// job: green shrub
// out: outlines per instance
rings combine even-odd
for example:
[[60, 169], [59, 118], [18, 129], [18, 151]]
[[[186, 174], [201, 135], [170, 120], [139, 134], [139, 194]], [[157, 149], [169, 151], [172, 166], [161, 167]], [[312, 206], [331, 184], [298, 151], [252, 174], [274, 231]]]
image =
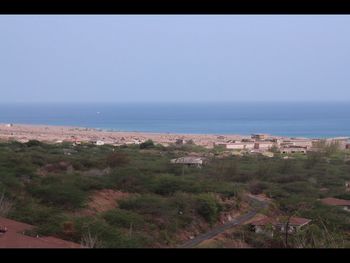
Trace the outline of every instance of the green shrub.
[[154, 193], [162, 195], [170, 195], [178, 191], [186, 191], [187, 185], [191, 182], [185, 181], [183, 177], [179, 177], [172, 175], [160, 175], [156, 177], [150, 183], [150, 188]]
[[160, 197], [156, 195], [144, 194], [146, 195], [143, 195], [122, 200], [119, 202], [119, 206], [121, 209], [132, 210], [138, 212], [138, 213], [147, 214], [155, 216], [159, 216], [168, 212], [171, 208], [167, 199]]
[[142, 216], [134, 212], [121, 209], [113, 209], [115, 210], [111, 210], [104, 213], [103, 217], [109, 224], [117, 227], [128, 228], [132, 226], [134, 228], [138, 228], [144, 225], [144, 220]]
[[19, 200], [16, 204], [14, 208], [11, 212], [9, 216], [13, 219], [18, 221], [27, 223], [36, 226], [35, 233], [42, 235], [55, 235], [60, 233], [62, 229], [62, 222], [66, 221], [66, 216], [58, 208], [48, 207], [44, 205], [38, 204], [34, 200], [28, 199], [30, 200], [24, 199], [26, 200]]
[[107, 178], [108, 184], [121, 190], [131, 192], [135, 192], [142, 193], [147, 192], [147, 188], [146, 186], [150, 180], [149, 176], [147, 176], [141, 173], [137, 168], [133, 167], [127, 167], [123, 168], [120, 168], [112, 172]]
[[205, 220], [211, 224], [215, 222], [217, 219], [221, 210], [221, 206], [213, 194], [201, 194], [197, 196], [196, 205], [196, 210], [198, 214], [202, 216]]
[[154, 148], [155, 146], [153, 141], [152, 140], [148, 140], [140, 144], [140, 149], [145, 149]]
[[25, 144], [29, 147], [42, 146], [43, 144], [43, 143], [37, 140], [30, 140], [26, 143]]
[[117, 167], [124, 166], [129, 163], [129, 160], [128, 155], [124, 154], [126, 153], [116, 152], [112, 152], [114, 153], [110, 153], [106, 158], [106, 162], [108, 166], [113, 168]]
[[56, 182], [51, 184], [31, 185], [29, 187], [29, 191], [36, 197], [40, 199], [42, 203], [48, 204], [53, 206], [58, 207], [69, 209], [81, 208], [83, 204], [87, 197], [87, 194], [81, 190], [73, 184], [69, 183], [62, 183]]
[[267, 187], [266, 183], [264, 183], [260, 181], [251, 181], [248, 186], [248, 188], [250, 192], [251, 193], [255, 195], [263, 193], [263, 192]]

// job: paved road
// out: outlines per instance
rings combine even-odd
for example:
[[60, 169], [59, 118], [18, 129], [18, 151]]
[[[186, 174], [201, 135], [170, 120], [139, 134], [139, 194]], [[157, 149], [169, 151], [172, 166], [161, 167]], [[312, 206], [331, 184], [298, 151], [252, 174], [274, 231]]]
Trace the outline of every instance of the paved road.
[[250, 197], [248, 197], [252, 202], [255, 207], [255, 208], [243, 215], [221, 226], [216, 227], [207, 232], [203, 234], [199, 235], [193, 239], [188, 241], [185, 243], [179, 246], [179, 248], [190, 248], [195, 246], [201, 243], [206, 240], [210, 239], [219, 234], [224, 232], [229, 229], [237, 225], [240, 225], [254, 217], [261, 209], [266, 207], [269, 204], [265, 201], [263, 201]]

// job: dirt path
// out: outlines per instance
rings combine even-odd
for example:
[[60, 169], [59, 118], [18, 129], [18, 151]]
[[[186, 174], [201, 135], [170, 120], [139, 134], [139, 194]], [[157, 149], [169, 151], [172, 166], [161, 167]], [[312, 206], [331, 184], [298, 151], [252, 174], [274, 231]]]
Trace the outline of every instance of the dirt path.
[[185, 243], [179, 246], [179, 248], [189, 248], [194, 247], [204, 241], [212, 238], [219, 234], [220, 234], [231, 228], [235, 226], [240, 225], [251, 219], [262, 209], [267, 207], [268, 205], [268, 201], [263, 200], [256, 198], [252, 196], [247, 196], [247, 198], [251, 201], [252, 205], [254, 208], [250, 211], [243, 215], [223, 225], [214, 228], [207, 232], [203, 234], [199, 235], [193, 239], [188, 241]]

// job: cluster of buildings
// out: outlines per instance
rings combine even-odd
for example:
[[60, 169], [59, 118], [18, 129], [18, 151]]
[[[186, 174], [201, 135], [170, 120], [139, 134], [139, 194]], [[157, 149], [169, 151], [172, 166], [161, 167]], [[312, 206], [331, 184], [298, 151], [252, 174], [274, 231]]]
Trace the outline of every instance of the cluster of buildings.
[[[30, 140], [37, 140], [50, 143], [54, 142], [57, 143], [68, 142], [77, 145], [83, 143], [92, 143], [96, 145], [102, 145], [106, 144], [115, 146], [128, 145], [137, 145], [142, 143], [149, 139], [153, 140], [156, 143], [164, 146], [177, 145], [198, 145], [210, 149], [218, 146], [223, 147], [233, 153], [245, 152], [252, 153], [268, 153], [273, 149], [283, 153], [305, 153], [308, 151], [317, 150], [320, 139], [279, 137], [266, 134], [254, 134], [250, 136], [232, 135], [196, 134], [181, 134], [159, 133], [123, 132], [100, 131], [88, 128], [81, 128], [54, 126], [30, 125], [14, 125], [10, 123], [4, 125], [0, 125], [0, 140], [9, 141], [15, 140], [24, 143]], [[350, 149], [349, 137], [338, 137], [324, 140], [321, 141], [327, 145], [335, 143], [342, 149]]]
[[55, 143], [61, 143], [66, 142], [71, 143], [74, 145], [72, 146], [80, 145], [83, 143], [90, 143], [99, 146], [105, 145], [105, 144], [109, 145], [118, 146], [127, 145], [131, 145], [135, 144], [138, 145], [146, 141], [145, 139], [133, 138], [128, 140], [123, 137], [117, 140], [116, 139], [104, 138], [91, 138], [88, 140], [82, 140], [78, 138], [80, 137], [74, 136], [70, 136], [70, 138], [67, 138], [63, 140], [56, 140]]
[[[317, 147], [317, 143], [321, 141], [320, 139], [298, 138], [292, 138], [271, 136], [267, 134], [253, 134], [250, 138], [246, 138], [238, 140], [232, 140], [224, 142], [219, 142], [215, 143], [215, 146], [220, 146], [226, 149], [231, 150], [244, 151], [252, 153], [262, 153], [270, 151], [273, 149], [285, 154], [294, 153], [305, 153], [309, 151], [315, 150]], [[336, 143], [339, 148], [344, 149], [350, 149], [350, 143], [348, 137], [339, 137], [337, 138], [331, 138], [325, 140], [325, 145], [329, 144]]]

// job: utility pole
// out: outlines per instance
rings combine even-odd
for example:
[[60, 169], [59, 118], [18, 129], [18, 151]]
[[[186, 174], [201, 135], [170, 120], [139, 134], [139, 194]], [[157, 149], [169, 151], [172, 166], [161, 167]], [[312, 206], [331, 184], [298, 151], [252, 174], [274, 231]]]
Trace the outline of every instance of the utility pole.
[[285, 228], [285, 245], [287, 249], [288, 247], [288, 234], [289, 234], [288, 232], [290, 220], [292, 216], [292, 214], [290, 214], [287, 220]]
[[130, 239], [131, 238], [133, 229], [132, 228], [132, 223], [130, 223], [129, 234]]

